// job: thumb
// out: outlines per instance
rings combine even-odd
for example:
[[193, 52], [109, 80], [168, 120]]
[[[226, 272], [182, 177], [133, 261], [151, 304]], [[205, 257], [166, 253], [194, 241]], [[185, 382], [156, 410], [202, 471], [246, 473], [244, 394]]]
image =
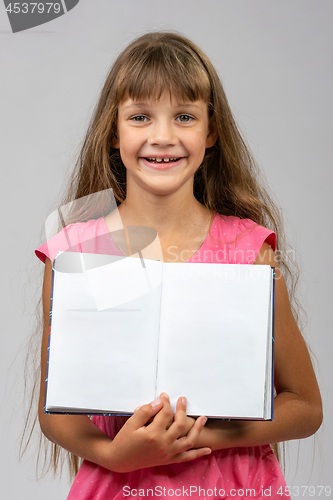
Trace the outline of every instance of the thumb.
[[162, 407], [163, 403], [160, 399], [156, 399], [156, 400], [150, 403], [136, 408], [132, 416], [128, 421], [129, 422], [131, 421], [135, 428], [139, 428], [143, 426], [147, 423], [149, 419], [158, 413]]

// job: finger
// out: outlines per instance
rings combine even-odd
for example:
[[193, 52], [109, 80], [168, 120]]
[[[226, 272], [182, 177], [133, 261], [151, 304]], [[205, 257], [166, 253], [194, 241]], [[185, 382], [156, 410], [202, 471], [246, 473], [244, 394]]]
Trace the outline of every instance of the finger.
[[176, 454], [189, 450], [194, 447], [199, 435], [203, 428], [207, 420], [207, 418], [203, 416], [199, 416], [196, 420], [194, 424], [186, 436], [180, 438], [175, 441], [175, 447], [174, 449]]
[[192, 428], [191, 428], [189, 432], [193, 431], [194, 426], [196, 428], [201, 432], [202, 428], [203, 428], [207, 421], [208, 420], [206, 416], [201, 416], [197, 418]]
[[154, 401], [150, 403], [136, 408], [132, 416], [128, 419], [127, 423], [137, 429], [143, 426], [148, 422], [150, 418], [157, 414], [163, 407], [163, 402], [159, 398]]
[[183, 396], [178, 398], [176, 408], [176, 412], [179, 411], [186, 411], [187, 401], [186, 397]]
[[176, 412], [174, 416], [174, 420], [172, 424], [168, 430], [169, 437], [172, 441], [176, 439], [186, 430], [187, 424], [187, 418], [186, 409], [187, 401], [185, 397], [180, 397], [177, 401]]
[[160, 395], [160, 398], [163, 402], [170, 403], [170, 399], [168, 394], [166, 392], [162, 392]]
[[192, 439], [196, 440], [203, 428], [207, 421], [207, 417], [203, 416], [201, 416], [197, 418], [194, 424], [187, 434], [186, 438], [189, 438], [189, 440], [193, 440]]
[[169, 396], [165, 393], [160, 393], [160, 400], [162, 401], [163, 405], [162, 409], [158, 413], [155, 417], [151, 425], [155, 427], [157, 430], [164, 431], [172, 424], [174, 416], [171, 408], [170, 403]]

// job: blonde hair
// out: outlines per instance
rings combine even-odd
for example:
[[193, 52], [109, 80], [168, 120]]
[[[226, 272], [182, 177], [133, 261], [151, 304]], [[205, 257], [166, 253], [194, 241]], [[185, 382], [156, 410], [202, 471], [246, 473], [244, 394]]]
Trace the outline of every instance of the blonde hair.
[[[128, 96], [134, 100], [152, 98], [159, 99], [164, 91], [180, 101], [201, 99], [207, 103], [209, 118], [216, 128], [218, 139], [212, 148], [207, 149], [205, 157], [194, 176], [194, 196], [207, 208], [222, 215], [251, 219], [255, 222], [273, 230], [277, 236], [277, 256], [289, 289], [293, 311], [297, 320], [299, 307], [294, 292], [298, 274], [295, 262], [288, 262], [281, 219], [278, 209], [266, 189], [258, 168], [237, 126], [218, 75], [209, 59], [194, 43], [177, 33], [163, 32], [151, 32], [137, 38], [118, 56], [107, 77], [89, 126], [66, 194], [61, 203], [65, 204], [111, 188], [118, 206], [126, 197], [126, 170], [118, 150], [111, 147], [117, 135], [118, 104]], [[71, 222], [84, 221], [106, 215], [111, 209], [101, 197], [93, 206], [85, 205], [73, 213]], [[55, 471], [59, 463], [59, 448], [53, 444], [53, 450], [49, 458], [49, 464]], [[76, 473], [79, 463], [78, 458], [68, 453], [71, 471]], [[32, 426], [36, 422], [30, 409]]]

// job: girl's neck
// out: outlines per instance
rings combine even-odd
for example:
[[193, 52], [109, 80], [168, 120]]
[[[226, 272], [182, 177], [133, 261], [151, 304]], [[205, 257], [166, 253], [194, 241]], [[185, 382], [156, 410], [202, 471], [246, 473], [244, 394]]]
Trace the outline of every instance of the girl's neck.
[[[131, 255], [133, 248], [133, 243], [129, 245], [127, 229], [130, 226], [144, 226], [156, 229], [158, 236], [158, 244], [149, 246], [149, 255], [145, 253], [145, 257], [168, 262], [180, 262], [188, 259], [196, 253], [205, 240], [213, 221], [213, 214], [197, 200], [193, 195], [180, 197], [176, 193], [165, 196], [141, 196], [139, 200], [135, 196], [128, 197], [119, 205], [118, 210], [111, 213], [104, 219], [109, 230], [113, 235], [113, 239], [123, 255]], [[125, 227], [125, 232], [113, 232]]]
[[154, 228], [157, 231], [160, 238], [167, 238], [181, 234], [185, 235], [189, 233], [194, 226], [208, 226], [211, 219], [211, 212], [198, 201], [193, 195], [181, 198], [175, 193], [163, 197], [147, 196], [137, 199], [134, 197], [128, 197], [118, 207], [123, 226], [146, 226]]

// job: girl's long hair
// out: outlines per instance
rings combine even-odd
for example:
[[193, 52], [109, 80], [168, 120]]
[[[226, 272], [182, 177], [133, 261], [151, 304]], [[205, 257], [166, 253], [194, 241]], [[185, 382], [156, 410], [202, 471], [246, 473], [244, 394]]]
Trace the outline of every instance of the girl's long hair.
[[[152, 98], [159, 99], [164, 91], [169, 92], [171, 98], [180, 102], [202, 100], [207, 103], [210, 123], [216, 129], [218, 137], [215, 145], [207, 150], [205, 157], [194, 177], [194, 196], [207, 208], [222, 215], [249, 219], [274, 231], [277, 237], [276, 255], [288, 286], [294, 317], [299, 321], [300, 307], [295, 297], [295, 288], [298, 278], [298, 268], [286, 248], [281, 216], [265, 185], [264, 180], [252, 155], [242, 137], [229, 106], [222, 84], [210, 60], [194, 43], [177, 33], [163, 32], [151, 32], [136, 39], [120, 54], [109, 72], [86, 134], [74, 171], [69, 181], [69, 186], [62, 201], [62, 205], [111, 188], [118, 206], [126, 198], [126, 169], [117, 150], [112, 146], [117, 135], [118, 104], [128, 97], [134, 100]], [[98, 203], [80, 205], [79, 209], [73, 210], [71, 218], [67, 222], [82, 222], [105, 215], [111, 210], [102, 195]], [[59, 448], [53, 444], [53, 452], [50, 456], [49, 466], [56, 469], [59, 462]], [[68, 454], [72, 472], [76, 471], [79, 463], [77, 457]]]

